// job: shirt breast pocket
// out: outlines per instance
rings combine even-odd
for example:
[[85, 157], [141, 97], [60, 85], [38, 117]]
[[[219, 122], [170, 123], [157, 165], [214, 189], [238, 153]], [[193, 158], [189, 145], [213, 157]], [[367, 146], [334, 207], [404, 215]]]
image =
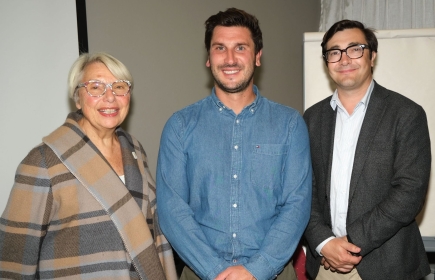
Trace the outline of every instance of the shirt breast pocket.
[[251, 178], [252, 184], [256, 187], [264, 188], [269, 189], [273, 189], [280, 186], [281, 182], [282, 174], [284, 166], [284, 160], [287, 154], [288, 149], [289, 145], [277, 144], [253, 144], [253, 157], [251, 167]]

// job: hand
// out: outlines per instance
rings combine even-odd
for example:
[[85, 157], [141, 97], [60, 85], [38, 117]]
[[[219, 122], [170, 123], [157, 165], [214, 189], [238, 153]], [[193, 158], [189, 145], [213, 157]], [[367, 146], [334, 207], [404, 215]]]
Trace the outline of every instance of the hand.
[[348, 242], [346, 236], [338, 238], [335, 238], [326, 243], [323, 248], [321, 252], [323, 256], [321, 263], [324, 265], [325, 269], [329, 269], [334, 272], [337, 271], [345, 273], [349, 272], [361, 261], [362, 257], [351, 255], [354, 254], [358, 254], [362, 249], [353, 244]]
[[215, 279], [216, 280], [225, 280], [223, 279], [230, 280], [255, 280], [255, 277], [244, 267], [240, 265], [236, 265], [238, 266], [233, 266], [229, 267], [219, 274]]

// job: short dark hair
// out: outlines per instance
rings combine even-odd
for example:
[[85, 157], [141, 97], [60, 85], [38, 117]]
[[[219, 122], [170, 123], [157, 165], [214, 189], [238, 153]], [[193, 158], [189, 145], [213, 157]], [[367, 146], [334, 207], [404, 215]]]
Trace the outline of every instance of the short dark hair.
[[263, 47], [262, 33], [259, 24], [258, 19], [254, 16], [242, 10], [235, 8], [229, 8], [224, 12], [220, 11], [220, 12], [216, 14], [211, 16], [206, 20], [205, 25], [206, 29], [205, 34], [205, 44], [207, 52], [209, 53], [211, 45], [211, 41], [214, 29], [217, 26], [221, 26], [230, 27], [234, 26], [245, 27], [249, 29], [253, 40], [255, 45], [255, 54], [257, 54]]
[[[375, 33], [374, 35], [375, 30], [370, 28], [366, 28], [363, 23], [353, 20], [349, 20], [345, 19], [340, 21], [339, 21], [332, 25], [329, 30], [325, 33], [321, 44], [322, 50], [322, 54], [324, 54], [326, 50], [327, 43], [336, 32], [342, 31], [346, 29], [351, 29], [355, 28], [360, 29], [363, 33], [369, 47], [370, 53], [370, 59], [373, 52], [377, 52], [378, 42]], [[327, 63], [325, 56], [324, 58], [325, 62]]]

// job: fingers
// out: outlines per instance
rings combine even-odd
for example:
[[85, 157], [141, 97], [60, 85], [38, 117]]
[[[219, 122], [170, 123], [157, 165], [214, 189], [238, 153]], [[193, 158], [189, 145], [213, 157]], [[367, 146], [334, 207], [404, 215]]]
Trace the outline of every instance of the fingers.
[[361, 253], [361, 248], [360, 248], [352, 243], [349, 243], [347, 237], [348, 236], [344, 236], [339, 238], [340, 239], [346, 242], [341, 242], [340, 244], [342, 247], [353, 255], [359, 255], [360, 251]]
[[357, 255], [359, 256], [360, 251], [361, 253], [361, 248], [360, 248], [357, 246], [351, 243], [346, 243], [343, 245], [343, 249], [344, 248], [353, 255]]
[[345, 273], [349, 272], [360, 262], [362, 258], [359, 254], [361, 250], [359, 247], [346, 241], [346, 238], [334, 238], [326, 243], [321, 252], [323, 256], [321, 263], [325, 269], [329, 269], [333, 272], [338, 272]]
[[323, 263], [324, 269], [328, 270], [328, 269], [332, 272], [343, 273], [347, 273], [351, 271], [355, 266], [351, 265], [347, 265], [337, 268], [338, 267], [334, 267], [326, 261], [325, 260], [324, 265]]
[[336, 268], [338, 268], [348, 264], [352, 265], [356, 265], [360, 262], [362, 257], [358, 255], [362, 249], [357, 246], [353, 244], [348, 242], [343, 238], [334, 238], [326, 243], [322, 249], [321, 253], [330, 265]]
[[226, 269], [218, 275], [215, 279], [216, 280], [256, 280], [253, 276], [247, 269], [240, 265], [236, 265], [238, 266], [233, 266]]
[[214, 279], [217, 280], [225, 280], [230, 273], [230, 272], [232, 272], [227, 269], [223, 271]]

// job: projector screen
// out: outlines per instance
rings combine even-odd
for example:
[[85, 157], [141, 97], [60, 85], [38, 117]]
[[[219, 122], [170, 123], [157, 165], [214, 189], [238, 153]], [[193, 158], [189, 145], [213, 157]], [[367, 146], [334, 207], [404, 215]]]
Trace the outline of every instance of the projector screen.
[[[435, 98], [434, 94], [435, 88], [435, 29], [411, 29], [409, 30], [380, 30], [376, 32], [379, 43], [378, 52], [374, 68], [374, 79], [381, 85], [406, 96], [422, 106], [425, 110], [427, 115], [432, 146], [432, 158], [435, 153]], [[320, 44], [324, 33], [304, 33], [304, 109], [331, 95], [335, 89], [333, 83], [329, 78], [326, 67], [322, 59]], [[424, 242], [427, 249], [428, 240], [432, 247], [435, 240], [435, 181], [431, 175], [430, 184], [425, 206], [417, 219], [422, 235], [427, 237]], [[432, 170], [435, 165], [432, 161]], [[435, 247], [430, 250], [435, 251]]]
[[42, 137], [48, 134], [63, 123], [70, 109], [70, 102], [67, 96], [67, 77], [70, 67], [79, 54], [75, 0], [13, 0], [0, 0], [0, 26], [1, 50], [0, 57], [1, 65], [0, 72], [1, 82], [0, 123], [2, 130], [0, 150], [0, 213], [4, 210], [13, 184], [15, 171], [18, 165], [31, 149], [41, 142]]

